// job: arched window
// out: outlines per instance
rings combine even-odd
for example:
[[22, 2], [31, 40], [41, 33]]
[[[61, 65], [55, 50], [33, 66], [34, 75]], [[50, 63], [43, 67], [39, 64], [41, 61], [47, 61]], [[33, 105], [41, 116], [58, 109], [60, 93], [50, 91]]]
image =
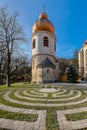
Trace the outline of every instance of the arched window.
[[48, 37], [45, 36], [43, 39], [43, 45], [47, 47], [49, 46], [49, 42]]
[[82, 48], [82, 67], [84, 67], [84, 52]]
[[33, 43], [32, 48], [34, 49], [35, 48], [35, 44], [36, 42], [34, 38], [33, 40], [33, 41], [32, 45]]
[[54, 43], [54, 51], [56, 51], [56, 45]]
[[49, 69], [47, 69], [47, 73], [49, 73]]

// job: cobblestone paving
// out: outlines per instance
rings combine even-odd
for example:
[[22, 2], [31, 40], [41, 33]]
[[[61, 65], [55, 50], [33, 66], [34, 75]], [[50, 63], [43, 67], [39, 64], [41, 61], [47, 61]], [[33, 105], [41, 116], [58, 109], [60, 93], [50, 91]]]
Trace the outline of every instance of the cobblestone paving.
[[[82, 103], [87, 102], [87, 97], [77, 102], [61, 103], [57, 104], [59, 103], [53, 103], [55, 104], [49, 103], [50, 104], [46, 103], [33, 103], [20, 101], [10, 98], [9, 95], [11, 92], [12, 91], [8, 92], [5, 94], [4, 95], [4, 99], [10, 102], [19, 104], [23, 105], [34, 106], [42, 106], [46, 107], [45, 106], [49, 107], [53, 107], [57, 106], [55, 107], [63, 106], [76, 105]], [[58, 98], [58, 100], [59, 100], [59, 99]]]
[[82, 120], [78, 121], [67, 121], [65, 117], [65, 114], [72, 114], [80, 112], [87, 112], [87, 107], [82, 107], [84, 108], [73, 109], [58, 111], [57, 112], [57, 122], [58, 120], [60, 130], [72, 130], [81, 129], [84, 128], [82, 127], [87, 128], [87, 119]]
[[[38, 98], [43, 97], [47, 97], [48, 96], [47, 92], [45, 95], [45, 93], [43, 94], [31, 91], [33, 94], [27, 93], [25, 89], [23, 92], [23, 93], [28, 96], [33, 97], [40, 97]], [[34, 94], [35, 94], [35, 95], [34, 96]], [[40, 94], [41, 94], [41, 95], [40, 96]]]
[[1, 118], [0, 121], [0, 127], [5, 128], [12, 129], [10, 128], [17, 130], [25, 130], [23, 129], [28, 130], [33, 130], [31, 129], [38, 130], [44, 130], [46, 125], [46, 111], [44, 110], [38, 110], [28, 109], [16, 108], [9, 106], [4, 105], [0, 103], [0, 110], [6, 110], [4, 111], [14, 112], [28, 114], [37, 114], [38, 116], [37, 121], [33, 122], [19, 121], [17, 121], [6, 119]]
[[[46, 88], [41, 91], [41, 88], [36, 90], [32, 89], [28, 92], [28, 88], [25, 89], [21, 88], [22, 94], [20, 94], [20, 90], [14, 90], [16, 91], [11, 90], [3, 93], [3, 99], [14, 104], [19, 104], [27, 106], [32, 106], [34, 109], [27, 109], [15, 107], [10, 106], [0, 103], [0, 110], [2, 110], [12, 112], [23, 113], [27, 115], [28, 114], [37, 114], [38, 116], [37, 120], [35, 122], [21, 121], [10, 119], [0, 118], [0, 128], [5, 128], [15, 130], [47, 130], [46, 127], [46, 122], [47, 110], [43, 108], [43, 110], [35, 110], [35, 106], [36, 107], [49, 107], [54, 109], [54, 107], [56, 108], [60, 107], [67, 106], [75, 105], [87, 102], [87, 96], [83, 97], [85, 98], [81, 98], [83, 92], [86, 96], [87, 90], [86, 85], [84, 87], [84, 92], [83, 89], [80, 84], [80, 90], [78, 84], [77, 86], [76, 84], [76, 89], [74, 84], [74, 89], [71, 88], [71, 86], [69, 90], [69, 84], [68, 86], [62, 85], [60, 86], [56, 84], [51, 84], [52, 90], [51, 88], [47, 88], [47, 84], [45, 87]], [[64, 116], [67, 114], [72, 114], [80, 112], [87, 112], [87, 107], [80, 107], [82, 108], [77, 108], [65, 110], [56, 110], [57, 119], [58, 129], [53, 129], [56, 130], [76, 130], [80, 129], [87, 128], [87, 119], [80, 120], [74, 121], [67, 121], [66, 117]], [[16, 99], [15, 99], [9, 96], [13, 92]], [[71, 95], [73, 95], [76, 90], [76, 93], [78, 93], [74, 96]], [[56, 91], [52, 92], [53, 88]], [[78, 100], [75, 100], [79, 98], [80, 98], [82, 99]], [[26, 101], [21, 101], [24, 99]], [[65, 103], [62, 101], [66, 101]], [[49, 96], [50, 93], [50, 98]], [[37, 102], [32, 102], [35, 101]], [[78, 91], [77, 89], [78, 87]], [[81, 92], [81, 88], [82, 90]]]
[[75, 96], [70, 98], [64, 99], [46, 99], [42, 98], [44, 99], [31, 98], [25, 96], [25, 97], [18, 94], [18, 92], [17, 90], [14, 94], [16, 97], [24, 99], [31, 100], [44, 101], [56, 101], [60, 100], [58, 101], [71, 100], [77, 98], [78, 98], [83, 94], [79, 91], [76, 91], [79, 93]]

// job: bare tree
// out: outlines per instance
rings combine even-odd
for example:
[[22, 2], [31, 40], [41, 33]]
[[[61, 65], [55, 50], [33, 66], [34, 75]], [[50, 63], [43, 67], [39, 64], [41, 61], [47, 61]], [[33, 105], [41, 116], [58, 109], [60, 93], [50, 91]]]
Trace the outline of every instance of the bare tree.
[[5, 71], [3, 70], [5, 70], [4, 67], [5, 63], [4, 65], [5, 61], [6, 55], [5, 49], [6, 51], [6, 47], [2, 44], [0, 44], [0, 84], [4, 83], [3, 82], [3, 76]]
[[9, 86], [10, 86], [11, 69], [11, 65], [12, 55], [15, 50], [16, 49], [18, 44], [21, 43], [25, 42], [26, 41], [24, 33], [23, 28], [18, 22], [18, 18], [19, 16], [17, 12], [16, 12], [11, 15], [9, 14], [7, 8], [3, 7], [1, 7], [0, 10], [0, 44], [4, 44], [2, 45], [6, 46], [6, 51], [5, 49], [6, 53], [6, 85]]
[[21, 57], [23, 56], [19, 57], [15, 58], [15, 56], [12, 60], [11, 65], [11, 78], [13, 82], [16, 81], [16, 82], [20, 80], [21, 81], [30, 81], [31, 79], [31, 63], [30, 65], [31, 62], [28, 57], [25, 56]]

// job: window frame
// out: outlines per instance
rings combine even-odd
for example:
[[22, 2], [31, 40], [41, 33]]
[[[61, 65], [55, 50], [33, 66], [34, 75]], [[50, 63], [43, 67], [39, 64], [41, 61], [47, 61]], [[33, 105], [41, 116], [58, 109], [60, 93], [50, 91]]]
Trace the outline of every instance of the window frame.
[[45, 47], [49, 47], [49, 40], [47, 36], [44, 36], [43, 39], [43, 46]]
[[32, 49], [34, 49], [36, 46], [36, 39], [33, 39], [32, 45]]
[[50, 72], [49, 68], [48, 70], [47, 68], [47, 74], [51, 73]]

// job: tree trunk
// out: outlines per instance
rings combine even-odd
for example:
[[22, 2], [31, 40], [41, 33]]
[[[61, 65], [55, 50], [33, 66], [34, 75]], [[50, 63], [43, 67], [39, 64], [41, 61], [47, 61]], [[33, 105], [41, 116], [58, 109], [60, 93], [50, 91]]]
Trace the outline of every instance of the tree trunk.
[[2, 74], [1, 69], [1, 64], [0, 66], [0, 84], [1, 86], [3, 82], [2, 81], [2, 75], [1, 72]]
[[3, 84], [2, 79], [2, 75], [0, 73], [0, 85], [2, 85]]
[[3, 83], [2, 79], [2, 75], [0, 73], [0, 85], [4, 84]]
[[9, 87], [10, 87], [10, 82], [11, 84], [10, 79], [11, 78], [10, 75], [11, 77], [10, 72], [10, 62], [11, 64], [10, 60], [11, 61], [10, 57], [10, 53], [8, 53], [7, 65], [6, 76], [6, 86]]
[[10, 87], [10, 75], [8, 74], [6, 74], [6, 86], [9, 87]]

